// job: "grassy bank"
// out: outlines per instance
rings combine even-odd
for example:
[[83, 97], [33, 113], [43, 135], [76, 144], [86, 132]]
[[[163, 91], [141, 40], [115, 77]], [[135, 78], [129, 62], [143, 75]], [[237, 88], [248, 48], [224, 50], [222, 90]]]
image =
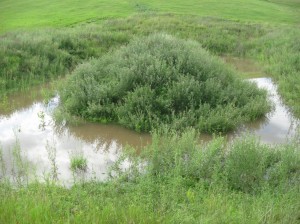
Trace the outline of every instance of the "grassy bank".
[[[15, 187], [6, 182], [4, 177], [0, 182], [0, 223], [80, 223], [84, 222], [99, 223], [287, 223], [291, 224], [299, 222], [300, 216], [300, 171], [299, 136], [285, 145], [273, 147], [259, 143], [256, 139], [250, 136], [244, 136], [230, 144], [226, 144], [223, 138], [217, 138], [206, 145], [197, 143], [196, 132], [191, 130], [181, 135], [171, 132], [158, 132], [153, 134], [152, 144], [145, 148], [140, 156], [127, 152], [125, 158], [131, 158], [131, 167], [125, 172], [118, 172], [118, 166], [123, 160], [117, 162], [114, 169], [114, 178], [110, 179], [104, 183], [94, 181], [79, 183], [68, 189], [61, 187], [50, 181], [46, 184], [36, 183]], [[140, 164], [144, 164], [142, 171]]]

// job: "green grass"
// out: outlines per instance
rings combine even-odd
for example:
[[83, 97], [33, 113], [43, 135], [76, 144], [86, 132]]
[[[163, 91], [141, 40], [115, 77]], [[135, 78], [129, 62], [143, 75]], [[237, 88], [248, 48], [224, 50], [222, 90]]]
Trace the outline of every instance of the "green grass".
[[134, 6], [124, 1], [117, 0], [113, 2], [108, 0], [96, 1], [98, 0], [86, 1], [86, 2], [78, 0], [75, 1], [71, 0], [60, 1], [56, 0], [50, 2], [45, 0], [40, 1], [30, 0], [23, 0], [14, 2], [3, 0], [0, 4], [1, 32], [18, 28], [46, 27], [51, 26], [63, 26], [89, 20], [100, 19], [111, 17], [127, 16], [134, 12]]
[[[142, 154], [138, 156], [127, 153], [123, 158], [130, 159], [132, 166], [125, 172], [115, 172], [114, 178], [110, 179], [106, 182], [81, 182], [68, 189], [56, 185], [52, 182], [44, 184], [36, 183], [15, 187], [4, 180], [0, 182], [0, 223], [7, 223], [162, 223], [272, 223], [285, 223], [294, 224], [299, 223], [300, 215], [300, 159], [299, 136], [285, 145], [273, 147], [259, 143], [255, 138], [246, 135], [226, 145], [223, 138], [216, 138], [206, 145], [197, 143], [197, 133], [192, 129], [180, 135], [172, 131], [160, 131], [153, 134], [152, 143], [142, 150]], [[147, 164], [141, 173], [140, 163]], [[116, 171], [122, 160], [116, 162]]]
[[272, 24], [299, 24], [300, 14], [299, 0], [279, 1], [249, 0], [225, 0], [221, 1], [201, 0], [188, 0], [184, 1], [174, 0], [170, 1], [152, 0], [148, 1], [142, 0], [130, 0], [126, 1], [116, 0], [112, 1], [104, 0], [89, 0], [85, 1], [75, 0], [66, 0], [62, 1], [54, 0], [50, 2], [46, 0], [17, 0], [15, 1], [5, 0], [0, 1], [0, 33], [20, 28], [55, 27], [60, 27], [82, 22], [91, 22], [116, 17], [124, 17], [138, 13], [143, 12], [172, 13], [189, 15], [208, 16], [238, 20], [243, 21], [271, 23]]

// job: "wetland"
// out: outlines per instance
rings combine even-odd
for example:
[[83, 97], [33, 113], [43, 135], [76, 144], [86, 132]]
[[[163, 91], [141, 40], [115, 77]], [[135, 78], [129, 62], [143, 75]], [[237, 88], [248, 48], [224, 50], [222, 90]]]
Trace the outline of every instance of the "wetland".
[[[18, 4], [5, 1], [0, 2], [0, 19], [0, 41], [0, 223], [290, 223], [300, 223], [300, 136], [299, 132], [300, 102], [299, 5], [296, 0], [281, 1], [239, 0], [218, 2], [189, 0], [185, 2], [121, 2], [127, 6], [120, 8], [108, 1], [103, 3], [106, 7], [94, 8], [98, 15], [89, 13], [92, 6], [99, 6], [99, 1], [72, 2], [71, 12], [58, 14], [69, 7], [62, 7], [61, 1], [47, 1], [41, 0], [37, 8], [34, 1], [18, 0]], [[101, 18], [110, 14], [112, 7], [119, 16], [112, 18]], [[40, 20], [36, 10], [43, 13], [52, 12]], [[128, 16], [132, 10], [138, 10], [137, 14]]]

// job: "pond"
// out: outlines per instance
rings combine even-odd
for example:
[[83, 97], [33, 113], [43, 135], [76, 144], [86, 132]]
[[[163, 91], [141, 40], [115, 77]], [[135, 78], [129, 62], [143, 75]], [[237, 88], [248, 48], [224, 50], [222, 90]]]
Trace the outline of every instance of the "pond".
[[[58, 171], [58, 180], [65, 185], [71, 185], [73, 180], [74, 176], [70, 168], [70, 159], [80, 155], [87, 159], [88, 168], [83, 177], [89, 179], [93, 178], [99, 180], [103, 180], [107, 178], [109, 166], [118, 159], [122, 149], [127, 145], [140, 149], [151, 141], [150, 135], [137, 133], [117, 125], [107, 125], [87, 122], [74, 126], [62, 124], [58, 125], [53, 121], [52, 112], [59, 103], [59, 97], [57, 96], [52, 99], [46, 104], [43, 103], [40, 96], [32, 97], [28, 94], [16, 94], [9, 99], [9, 102], [14, 102], [15, 110], [4, 113], [0, 111], [0, 142], [8, 176], [13, 177], [16, 167], [14, 167], [16, 162], [12, 154], [20, 145], [20, 152], [24, 161], [28, 163], [30, 168], [34, 169], [35, 178], [42, 180], [48, 177], [51, 169], [51, 155], [55, 154], [55, 161]], [[285, 142], [288, 137], [292, 136], [295, 132], [296, 126], [300, 121], [293, 117], [289, 110], [282, 102], [280, 97], [277, 92], [277, 88], [270, 78], [256, 78], [247, 80], [254, 82], [261, 88], [267, 89], [270, 99], [274, 105], [274, 110], [268, 114], [264, 118], [252, 123], [243, 125], [233, 133], [228, 134], [229, 139], [233, 138], [248, 130], [256, 135], [264, 142], [275, 144]], [[203, 141], [208, 141], [212, 137], [208, 135], [203, 135], [199, 138]], [[125, 163], [121, 165], [125, 168], [129, 165]]]

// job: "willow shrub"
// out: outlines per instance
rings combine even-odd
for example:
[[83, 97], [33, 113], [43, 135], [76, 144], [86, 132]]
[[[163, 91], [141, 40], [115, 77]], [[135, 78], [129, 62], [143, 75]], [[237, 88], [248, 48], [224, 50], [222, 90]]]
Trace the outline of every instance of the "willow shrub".
[[91, 120], [103, 122], [115, 122], [138, 131], [149, 131], [162, 126], [167, 126], [179, 130], [191, 126], [205, 132], [223, 132], [234, 129], [240, 123], [250, 121], [262, 116], [271, 108], [266, 99], [266, 92], [257, 88], [255, 85], [237, 78], [233, 71], [217, 58], [212, 56], [196, 42], [180, 40], [166, 34], [157, 34], [134, 40], [127, 45], [98, 59], [79, 66], [67, 80], [60, 92], [63, 107], [66, 112]]

